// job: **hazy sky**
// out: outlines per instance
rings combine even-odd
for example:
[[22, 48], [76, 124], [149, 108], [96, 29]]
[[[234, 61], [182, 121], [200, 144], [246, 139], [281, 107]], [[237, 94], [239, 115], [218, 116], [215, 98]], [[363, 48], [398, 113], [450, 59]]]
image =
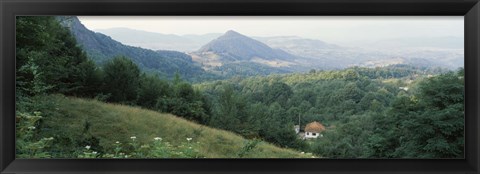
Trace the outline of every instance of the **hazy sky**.
[[350, 16], [342, 17], [320, 16], [298, 17], [261, 17], [257, 16], [253, 17], [240, 16], [222, 17], [210, 17], [192, 16], [188, 17], [162, 16], [137, 17], [105, 16], [79, 16], [79, 18], [86, 27], [92, 30], [122, 27], [166, 34], [175, 34], [179, 35], [190, 34], [223, 33], [230, 29], [249, 36], [298, 36], [307, 38], [318, 39], [333, 43], [342, 43], [356, 41], [372, 41], [385, 39], [406, 37], [410, 38], [419, 37], [440, 37], [449, 36], [464, 37], [464, 20], [463, 16], [456, 16], [440, 17], [436, 16], [414, 17], [378, 17], [374, 16], [368, 17]]

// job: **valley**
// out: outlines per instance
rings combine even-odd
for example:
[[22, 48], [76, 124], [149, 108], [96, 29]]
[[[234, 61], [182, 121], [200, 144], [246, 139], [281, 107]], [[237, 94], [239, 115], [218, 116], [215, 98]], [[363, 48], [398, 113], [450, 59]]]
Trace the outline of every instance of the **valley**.
[[[463, 55], [461, 47], [463, 44], [459, 38], [451, 37], [454, 43], [449, 43], [448, 37], [428, 38], [422, 41], [403, 39], [394, 39], [368, 43], [364, 47], [352, 46], [344, 46], [328, 43], [320, 40], [304, 38], [296, 36], [275, 36], [269, 37], [247, 36], [236, 31], [230, 30], [223, 33], [209, 33], [202, 35], [195, 35], [199, 38], [186, 37], [178, 35], [168, 35], [158, 33], [135, 30], [126, 28], [118, 29], [113, 28], [98, 30], [131, 45], [142, 46], [141, 44], [135, 44], [136, 39], [131, 39], [124, 36], [137, 35], [145, 42], [156, 43], [164, 45], [171, 43], [182, 43], [188, 40], [192, 43], [200, 43], [195, 47], [182, 50], [183, 46], [177, 45], [177, 49], [170, 47], [153, 47], [143, 46], [147, 49], [160, 50], [176, 50], [190, 55], [194, 61], [200, 64], [204, 70], [218, 74], [218, 69], [223, 70], [225, 74], [236, 74], [240, 76], [250, 76], [246, 74], [267, 75], [263, 73], [252, 72], [244, 73], [240, 71], [230, 72], [230, 68], [225, 72], [226, 67], [234, 66], [228, 64], [253, 64], [257, 67], [263, 67], [267, 69], [276, 69], [272, 73], [284, 72], [306, 72], [312, 69], [329, 70], [342, 69], [355, 66], [372, 68], [400, 64], [406, 64], [419, 67], [439, 67], [453, 70], [463, 66]], [[151, 40], [157, 38], [156, 42]]]

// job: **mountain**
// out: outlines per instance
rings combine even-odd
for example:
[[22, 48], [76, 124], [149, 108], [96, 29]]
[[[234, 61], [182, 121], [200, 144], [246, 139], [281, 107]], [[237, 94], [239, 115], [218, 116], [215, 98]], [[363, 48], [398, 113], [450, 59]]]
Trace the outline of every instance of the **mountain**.
[[197, 51], [190, 53], [194, 61], [201, 63], [206, 70], [228, 77], [238, 75], [242, 76], [263, 75], [267, 75], [273, 73], [287, 73], [295, 71], [300, 67], [298, 67], [297, 56], [290, 54], [280, 49], [275, 49], [268, 46], [268, 45], [232, 30], [226, 31], [226, 33], [203, 46]]
[[[267, 75], [274, 73], [306, 72], [312, 69], [342, 69], [354, 66], [372, 67], [385, 66], [397, 64], [406, 64], [429, 67], [436, 66], [453, 69], [463, 66], [463, 49], [455, 47], [459, 39], [453, 39], [450, 43], [448, 38], [436, 39], [446, 48], [427, 48], [406, 50], [402, 47], [385, 49], [377, 49], [373, 47], [359, 48], [346, 47], [328, 43], [320, 40], [304, 38], [293, 36], [263, 37], [249, 37], [232, 30], [228, 31], [222, 35], [215, 33], [200, 35], [172, 35], [121, 28], [117, 28], [99, 31], [109, 34], [113, 37], [87, 30], [76, 17], [58, 17], [59, 21], [70, 30], [89, 56], [97, 63], [101, 64], [115, 56], [122, 55], [129, 57], [144, 71], [157, 73], [165, 77], [171, 78], [178, 71], [182, 78], [192, 81], [199, 81], [226, 78], [237, 76], [244, 76]], [[435, 46], [433, 41], [425, 41], [425, 45]], [[178, 50], [188, 52], [187, 54], [176, 51], [164, 51], [166, 50]], [[147, 47], [157, 50], [144, 49], [136, 46]], [[117, 42], [114, 37], [125, 43]]]
[[236, 61], [249, 61], [253, 59], [258, 58], [266, 60], [290, 60], [295, 59], [295, 56], [278, 49], [273, 49], [265, 44], [261, 42], [248, 37], [241, 34], [232, 30], [229, 30], [223, 35], [205, 45], [200, 48], [197, 52], [204, 53], [208, 53], [208, 52], [216, 54], [220, 56], [225, 60]]
[[217, 33], [212, 33], [201, 35], [184, 35], [164, 34], [155, 32], [151, 32], [126, 28], [111, 28], [109, 29], [98, 29], [94, 31], [107, 35], [120, 42], [127, 45], [145, 48], [155, 50], [172, 50], [186, 52], [190, 52], [199, 49], [203, 45], [217, 37], [221, 35]]
[[[161, 137], [163, 142], [169, 142], [172, 146], [176, 148], [183, 143], [187, 143], [187, 138], [192, 138], [194, 143], [199, 142], [195, 147], [199, 154], [208, 158], [236, 158], [248, 140], [237, 134], [227, 131], [212, 128], [189, 121], [171, 114], [160, 113], [153, 111], [124, 105], [104, 103], [93, 99], [81, 99], [56, 95], [42, 97], [39, 101], [48, 101], [51, 108], [45, 107], [38, 111], [49, 115], [42, 120], [42, 126], [39, 137], [54, 137], [57, 141], [52, 146], [54, 153], [52, 153], [54, 158], [77, 158], [75, 151], [83, 150], [86, 145], [101, 151], [107, 149], [115, 149], [117, 144], [127, 145], [132, 142], [130, 136], [136, 136], [136, 141], [141, 144], [152, 143], [155, 137]], [[294, 150], [282, 148], [262, 141], [255, 148], [255, 153], [249, 153], [243, 157], [250, 158], [280, 158], [311, 157]], [[66, 123], [76, 123], [74, 124], [64, 124]], [[67, 156], [57, 156], [62, 154]]]
[[171, 78], [177, 72], [184, 78], [195, 82], [201, 76], [208, 76], [208, 73], [203, 70], [199, 65], [195, 63], [189, 55], [180, 52], [170, 51], [156, 51], [125, 45], [115, 40], [110, 37], [100, 33], [96, 33], [87, 29], [78, 19], [77, 17], [69, 16], [62, 16], [57, 18], [63, 26], [67, 27], [71, 31], [78, 43], [84, 50], [90, 58], [94, 60], [98, 64], [102, 64], [116, 56], [125, 56], [129, 58], [141, 68], [145, 72], [150, 72], [157, 73], [163, 76]]

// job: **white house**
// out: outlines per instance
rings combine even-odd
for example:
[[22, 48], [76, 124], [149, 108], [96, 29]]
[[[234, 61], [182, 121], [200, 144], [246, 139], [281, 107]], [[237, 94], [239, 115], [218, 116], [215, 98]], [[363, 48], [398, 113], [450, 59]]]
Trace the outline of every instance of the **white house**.
[[320, 123], [316, 121], [315, 121], [306, 125], [305, 130], [305, 138], [314, 138], [323, 137], [323, 135], [321, 133], [327, 129]]

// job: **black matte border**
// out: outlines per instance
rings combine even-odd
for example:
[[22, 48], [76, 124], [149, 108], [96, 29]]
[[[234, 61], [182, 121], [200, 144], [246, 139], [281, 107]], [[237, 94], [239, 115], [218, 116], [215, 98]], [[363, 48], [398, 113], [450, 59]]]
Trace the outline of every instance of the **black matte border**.
[[[0, 173], [186, 173], [266, 173], [374, 173], [454, 173], [471, 174], [479, 172], [480, 161], [479, 128], [478, 110], [480, 98], [479, 92], [480, 44], [480, 3], [476, 0], [296, 0], [154, 0], [38, 0], [0, 0], [0, 35], [1, 41], [0, 52], [1, 56], [0, 65]], [[297, 16], [308, 15], [375, 15], [436, 16], [456, 15], [465, 16], [465, 88], [466, 92], [465, 101], [465, 136], [465, 159], [451, 159], [425, 160], [417, 159], [413, 160], [393, 159], [384, 160], [374, 159], [232, 159], [140, 159], [136, 160], [132, 159], [115, 160], [111, 159], [81, 159], [71, 160], [49, 159], [15, 159], [14, 125], [15, 101], [15, 15], [246, 15], [250, 16], [261, 15]]]

